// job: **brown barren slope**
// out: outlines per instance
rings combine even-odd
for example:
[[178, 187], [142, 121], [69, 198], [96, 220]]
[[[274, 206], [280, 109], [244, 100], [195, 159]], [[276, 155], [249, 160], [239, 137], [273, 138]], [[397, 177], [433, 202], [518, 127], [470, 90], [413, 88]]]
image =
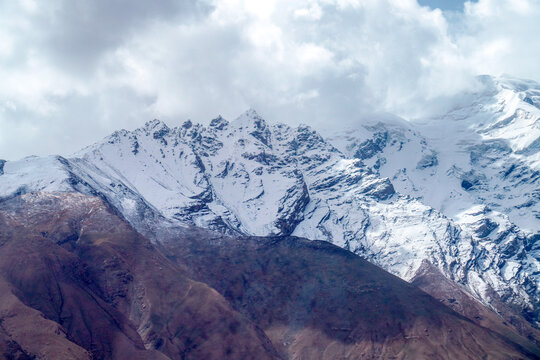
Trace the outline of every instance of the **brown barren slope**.
[[[27, 355], [36, 355], [49, 351], [60, 353], [73, 349], [85, 348], [96, 359], [223, 359], [276, 359], [275, 350], [264, 333], [234, 310], [220, 294], [205, 284], [189, 279], [183, 270], [164, 257], [143, 237], [109, 211], [100, 199], [76, 194], [38, 194], [25, 195], [3, 202], [0, 207], [0, 277], [6, 281], [13, 297], [42, 314], [48, 326], [56, 326], [71, 341], [58, 341], [53, 345], [48, 341], [37, 341], [30, 332], [12, 337]], [[20, 315], [13, 327], [29, 328], [34, 325], [24, 317]], [[44, 356], [53, 360], [58, 356]]]
[[188, 236], [167, 241], [166, 247], [172, 258], [189, 266], [194, 277], [211, 285], [219, 291], [240, 311], [264, 329], [284, 357], [295, 359], [511, 359], [538, 358], [537, 349], [531, 344], [530, 351], [458, 314], [424, 292], [347, 251], [325, 242], [293, 238], [253, 238], [243, 239], [225, 238], [201, 240]]
[[152, 244], [148, 239], [137, 233], [100, 199], [76, 194], [32, 193], [0, 202], [0, 286], [4, 293], [1, 306], [0, 349], [6, 358], [12, 355], [22, 359], [37, 356], [44, 358], [144, 359], [267, 359], [278, 358], [301, 359], [518, 359], [535, 358], [535, 354], [505, 337], [473, 323], [417, 288], [389, 274], [351, 253], [324, 242], [292, 238], [247, 238], [213, 237], [204, 231], [177, 230], [185, 235], [163, 237], [160, 245]]

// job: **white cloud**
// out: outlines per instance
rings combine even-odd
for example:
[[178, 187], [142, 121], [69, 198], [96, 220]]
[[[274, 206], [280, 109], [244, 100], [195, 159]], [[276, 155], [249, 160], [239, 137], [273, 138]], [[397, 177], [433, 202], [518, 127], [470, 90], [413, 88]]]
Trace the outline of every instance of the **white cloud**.
[[421, 6], [414, 0], [274, 0], [270, 1], [226, 0], [183, 2], [181, 7], [176, 1], [132, 2], [100, 0], [88, 3], [59, 0], [43, 5], [37, 1], [0, 2], [0, 158], [16, 158], [33, 153], [70, 153], [118, 128], [133, 128], [154, 117], [162, 118], [174, 125], [188, 118], [203, 122], [218, 114], [232, 118], [248, 107], [254, 107], [271, 120], [310, 123], [318, 125], [355, 120], [375, 111], [392, 111], [404, 116], [417, 116], [440, 109], [453, 94], [475, 85], [474, 75], [486, 73], [497, 75], [503, 73], [539, 80], [540, 30], [540, 3], [536, 0], [482, 0], [466, 3], [464, 12], [447, 14]]
[[477, 3], [466, 3], [463, 24], [463, 29], [456, 38], [456, 43], [462, 53], [467, 56], [468, 65], [476, 71], [495, 75], [506, 73], [516, 76], [540, 80], [540, 68], [538, 64], [540, 53], [540, 40], [536, 34], [540, 33], [540, 2], [536, 0], [481, 0]]
[[294, 19], [298, 19], [319, 20], [322, 17], [323, 13], [321, 8], [319, 4], [315, 3], [313, 3], [308, 5], [308, 6], [304, 8], [300, 8], [294, 11]]

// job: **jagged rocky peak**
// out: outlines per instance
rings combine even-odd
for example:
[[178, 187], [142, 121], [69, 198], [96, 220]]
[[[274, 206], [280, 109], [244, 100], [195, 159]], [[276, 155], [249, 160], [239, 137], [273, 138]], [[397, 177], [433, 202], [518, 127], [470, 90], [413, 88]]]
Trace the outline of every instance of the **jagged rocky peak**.
[[308, 146], [314, 143], [323, 142], [324, 140], [320, 134], [310, 126], [305, 124], [301, 124], [297, 129], [297, 138], [296, 136], [297, 141], [300, 141], [304, 143]]
[[181, 126], [182, 128], [187, 129], [191, 128], [193, 125], [192, 121], [189, 119], [185, 121]]
[[210, 125], [209, 123], [210, 128], [213, 128], [218, 130], [222, 130], [226, 128], [228, 126], [229, 122], [220, 115], [216, 118], [211, 120]]
[[248, 125], [249, 124], [254, 124], [259, 127], [262, 126], [266, 126], [266, 122], [265, 121], [258, 113], [255, 109], [251, 108], [247, 110], [235, 119], [235, 123], [238, 124]]
[[122, 130], [117, 130], [115, 131], [104, 139], [104, 142], [106, 142], [110, 144], [114, 144], [120, 142], [122, 138], [128, 135], [129, 133], [130, 132], [124, 129], [120, 129]]
[[266, 127], [266, 121], [253, 109], [251, 108], [242, 113], [242, 114], [232, 121], [232, 125], [236, 128], [249, 128], [247, 129], [262, 127], [262, 128]]
[[236, 119], [232, 123], [235, 127], [243, 131], [245, 131], [265, 145], [271, 148], [272, 147], [271, 140], [272, 135], [269, 127], [267, 123], [254, 109], [250, 108]]
[[[291, 132], [293, 136], [289, 143], [289, 148], [297, 155], [304, 155], [303, 160], [314, 160], [313, 165], [323, 160], [328, 160], [339, 152], [336, 148], [322, 137], [320, 133], [308, 125], [303, 124], [294, 129], [287, 128], [285, 132]], [[340, 159], [344, 154], [339, 154]]]
[[143, 128], [147, 130], [156, 130], [164, 128], [168, 128], [167, 124], [161, 120], [157, 119], [152, 119], [154, 120], [148, 121], [144, 124]]
[[146, 131], [147, 135], [151, 133], [154, 138], [155, 139], [163, 139], [164, 136], [168, 134], [171, 130], [163, 121], [156, 119], [154, 119], [154, 120], [146, 122], [143, 128]]

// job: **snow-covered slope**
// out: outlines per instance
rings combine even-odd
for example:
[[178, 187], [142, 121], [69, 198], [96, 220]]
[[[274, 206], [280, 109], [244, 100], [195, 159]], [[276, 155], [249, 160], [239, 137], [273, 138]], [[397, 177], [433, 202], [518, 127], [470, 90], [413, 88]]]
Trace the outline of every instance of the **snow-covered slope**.
[[[398, 192], [409, 195], [438, 210], [471, 236], [481, 248], [492, 248], [490, 256], [485, 256], [473, 264], [488, 277], [495, 278], [495, 272], [507, 282], [518, 281], [527, 286], [538, 274], [540, 219], [540, 85], [534, 82], [505, 78], [486, 77], [478, 79], [484, 83], [483, 92], [462, 95], [458, 106], [448, 113], [437, 117], [409, 122], [394, 118], [369, 119], [356, 128], [329, 134], [327, 139], [349, 157], [360, 159], [376, 174], [389, 178]], [[507, 294], [499, 288], [499, 292], [505, 299]], [[536, 288], [533, 295], [539, 297]]]
[[492, 210], [507, 214], [511, 221], [529, 232], [537, 232], [540, 228], [540, 190], [538, 184], [540, 177], [540, 86], [533, 82], [482, 77], [485, 86], [482, 92], [463, 96], [458, 106], [448, 113], [438, 117], [416, 121], [412, 123], [395, 119], [374, 119], [366, 121], [357, 128], [330, 134], [327, 139], [348, 156], [361, 159], [379, 175], [389, 177], [398, 191], [421, 199], [425, 203], [453, 218], [477, 204], [485, 204]]
[[[315, 239], [324, 239], [362, 255], [404, 279], [412, 279], [424, 261], [429, 261], [449, 278], [467, 286], [474, 295], [489, 305], [495, 295], [528, 311], [533, 322], [538, 320], [539, 263], [537, 203], [538, 187], [537, 141], [533, 139], [538, 128], [538, 90], [516, 90], [516, 86], [485, 79], [488, 89], [460, 108], [438, 119], [413, 124], [393, 118], [367, 122], [350, 133], [334, 135], [327, 140], [307, 125], [294, 128], [281, 124], [270, 125], [251, 109], [232, 122], [219, 117], [206, 126], [186, 122], [177, 129], [155, 120], [134, 131], [121, 130], [67, 159], [61, 157], [31, 158], [5, 163], [0, 178], [0, 197], [33, 190], [76, 191], [102, 196], [138, 229], [148, 234], [157, 226], [189, 224], [229, 233], [260, 235], [294, 235]], [[515, 118], [500, 125], [513, 127], [511, 134], [491, 126], [514, 109]], [[508, 145], [499, 152], [501, 141]]]

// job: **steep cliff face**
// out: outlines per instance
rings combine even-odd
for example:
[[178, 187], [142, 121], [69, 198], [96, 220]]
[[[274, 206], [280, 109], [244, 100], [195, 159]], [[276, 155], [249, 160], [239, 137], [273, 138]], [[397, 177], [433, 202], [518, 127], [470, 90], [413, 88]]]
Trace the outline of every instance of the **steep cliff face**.
[[506, 331], [489, 330], [458, 314], [422, 291], [347, 251], [326, 242], [289, 237], [249, 237], [227, 236], [197, 228], [173, 227], [165, 234], [156, 234], [160, 241], [154, 245], [113, 212], [108, 204], [98, 197], [66, 192], [32, 192], [0, 201], [0, 287], [2, 291], [0, 306], [0, 356], [8, 358], [139, 359], [367, 359], [375, 358], [402, 359], [473, 359], [477, 358], [506, 359], [532, 358], [540, 356], [540, 350], [523, 339], [512, 339]]
[[497, 310], [499, 301], [510, 304], [535, 325], [538, 321], [539, 295], [538, 194], [538, 85], [485, 77], [486, 90], [478, 94], [469, 94], [459, 107], [442, 117], [412, 124], [393, 117], [364, 122], [356, 130], [325, 137], [306, 125], [295, 128], [281, 124], [268, 124], [252, 109], [231, 122], [219, 117], [204, 126], [187, 122], [174, 129], [156, 119], [133, 131], [122, 130], [70, 157], [29, 158], [4, 164], [0, 182], [0, 195], [6, 197], [37, 190], [74, 191], [102, 197], [139, 231], [151, 237], [160, 229], [175, 226], [200, 226], [226, 234], [298, 236], [329, 241], [364, 257], [406, 280], [412, 280], [425, 262], [430, 263], [449, 279], [465, 286], [472, 295]]

